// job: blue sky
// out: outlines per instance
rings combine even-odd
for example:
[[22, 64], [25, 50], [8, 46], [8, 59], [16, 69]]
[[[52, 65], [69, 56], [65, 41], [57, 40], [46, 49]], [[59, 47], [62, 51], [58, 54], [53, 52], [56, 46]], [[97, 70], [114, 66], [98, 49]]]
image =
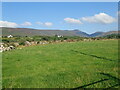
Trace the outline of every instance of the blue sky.
[[30, 28], [43, 29], [52, 29], [69, 30], [78, 29], [85, 32], [90, 33], [92, 33], [98, 31], [106, 31], [117, 30], [117, 21], [116, 21], [118, 9], [118, 3], [116, 2], [103, 2], [105, 3], [99, 2], [59, 2], [19, 2], [6, 2], [2, 3], [2, 23], [7, 26], [18, 27]]

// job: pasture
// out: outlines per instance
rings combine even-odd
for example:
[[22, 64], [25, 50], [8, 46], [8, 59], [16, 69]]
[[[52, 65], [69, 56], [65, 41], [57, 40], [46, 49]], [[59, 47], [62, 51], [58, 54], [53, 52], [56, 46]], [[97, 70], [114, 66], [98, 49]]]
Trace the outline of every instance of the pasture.
[[119, 78], [118, 77], [118, 40], [107, 40], [101, 41], [103, 40], [97, 40], [99, 41], [94, 41], [86, 42], [82, 41], [80, 42], [76, 42], [66, 43], [68, 42], [53, 44], [41, 45], [26, 47], [22, 49], [15, 50], [4, 52], [3, 51], [2, 58], [2, 63], [3, 69], [2, 67], [3, 73], [2, 78], [3, 78], [2, 82], [3, 88], [83, 88], [108, 88], [115, 87], [115, 88], [119, 87], [118, 82]]

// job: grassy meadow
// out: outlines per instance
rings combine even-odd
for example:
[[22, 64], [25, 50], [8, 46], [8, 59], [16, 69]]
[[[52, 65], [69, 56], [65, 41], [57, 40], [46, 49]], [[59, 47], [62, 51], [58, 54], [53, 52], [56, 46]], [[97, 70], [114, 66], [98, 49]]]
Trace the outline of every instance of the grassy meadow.
[[80, 87], [87, 88], [105, 88], [118, 87], [118, 79], [119, 81], [118, 74], [118, 40], [99, 40], [97, 41], [92, 41], [88, 42], [83, 41], [79, 42], [69, 42], [71, 43], [66, 42], [53, 44], [41, 45], [32, 46], [10, 51], [5, 52], [4, 51], [2, 55], [3, 61], [2, 60], [3, 69], [3, 77], [2, 75], [3, 81], [2, 80], [3, 86], [3, 88], [82, 88]]

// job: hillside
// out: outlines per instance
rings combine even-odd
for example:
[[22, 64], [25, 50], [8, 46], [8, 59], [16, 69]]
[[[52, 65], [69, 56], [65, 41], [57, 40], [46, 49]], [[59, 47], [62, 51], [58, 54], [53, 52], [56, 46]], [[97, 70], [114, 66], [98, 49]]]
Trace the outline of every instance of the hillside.
[[95, 32], [95, 33], [88, 35], [91, 37], [101, 37], [113, 34], [118, 34], [119, 33], [120, 35], [120, 31], [110, 31], [108, 32]]
[[104, 36], [114, 34], [120, 34], [120, 31], [110, 31], [105, 33], [104, 33], [100, 36]]
[[93, 33], [88, 36], [93, 37], [101, 36], [101, 35], [105, 33], [103, 32], [96, 32], [94, 33]]
[[77, 30], [44, 30], [38, 29], [24, 28], [9, 28], [3, 27], [2, 30], [2, 35], [5, 36], [9, 35], [18, 36], [34, 36], [38, 35], [47, 36], [53, 36], [57, 34], [57, 35], [70, 36], [74, 36], [89, 37], [98, 37], [114, 34], [116, 34], [120, 33], [120, 31], [116, 31], [102, 32], [96, 32], [92, 34], [88, 34], [84, 32]]
[[40, 30], [36, 29], [24, 28], [4, 28], [6, 27], [2, 28], [2, 34], [3, 36], [12, 35], [28, 36], [42, 35], [49, 36], [53, 36], [57, 34], [57, 35], [70, 36], [80, 36], [85, 37], [90, 36], [86, 33], [82, 32], [78, 30], [71, 30], [73, 31], [67, 30]]

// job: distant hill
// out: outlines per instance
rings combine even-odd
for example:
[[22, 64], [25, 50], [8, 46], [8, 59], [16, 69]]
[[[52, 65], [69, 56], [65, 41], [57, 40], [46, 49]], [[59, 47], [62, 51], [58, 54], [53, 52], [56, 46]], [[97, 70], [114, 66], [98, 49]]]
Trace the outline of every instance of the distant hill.
[[89, 37], [97, 37], [106, 36], [107, 35], [120, 33], [120, 31], [116, 31], [102, 32], [96, 32], [92, 34], [88, 34], [84, 32], [77, 30], [44, 30], [38, 29], [24, 28], [10, 28], [2, 27], [2, 35], [5, 36], [11, 35], [16, 36], [36, 36], [34, 35], [38, 36], [36, 35], [49, 36], [53, 36], [57, 34], [57, 35], [70, 36], [74, 36]]
[[9, 28], [3, 27], [2, 30], [2, 34], [3, 36], [12, 35], [17, 36], [15, 35], [25, 36], [29, 36], [42, 35], [49, 36], [53, 36], [57, 34], [57, 35], [70, 36], [77, 36], [86, 37], [90, 36], [86, 33], [78, 30], [40, 30], [36, 29], [24, 28]]
[[107, 32], [96, 32], [88, 36], [93, 37], [101, 37], [113, 34], [118, 34], [119, 33], [120, 35], [120, 31], [111, 31]]
[[105, 33], [103, 32], [96, 32], [94, 33], [89, 35], [89, 37], [95, 37], [100, 36]]
[[110, 32], [106, 32], [99, 36], [104, 36], [114, 34], [120, 34], [120, 31], [108, 31]]

